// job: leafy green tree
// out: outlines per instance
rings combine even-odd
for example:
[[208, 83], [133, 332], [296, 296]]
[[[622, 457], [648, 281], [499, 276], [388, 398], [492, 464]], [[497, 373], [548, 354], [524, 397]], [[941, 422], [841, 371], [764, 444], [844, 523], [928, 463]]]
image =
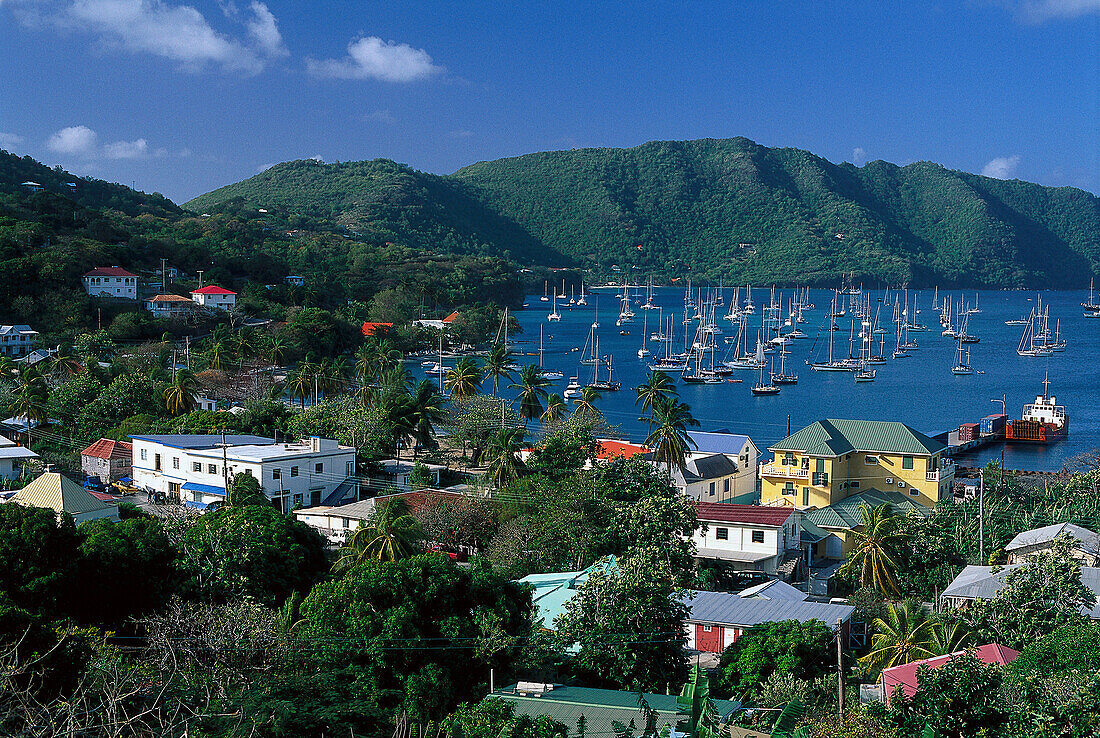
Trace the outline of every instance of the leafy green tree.
[[934, 623], [920, 604], [911, 600], [900, 603], [889, 603], [883, 617], [877, 618], [871, 624], [873, 631], [870, 651], [858, 660], [861, 666], [867, 673], [874, 673], [886, 668], [924, 659], [937, 655], [934, 637]]
[[673, 397], [657, 396], [651, 403], [652, 416], [650, 420], [651, 430], [644, 443], [653, 450], [653, 461], [666, 464], [670, 475], [673, 468], [683, 470], [688, 452], [695, 444], [688, 434], [688, 427], [698, 426], [699, 422], [692, 415], [689, 406]]
[[976, 601], [967, 611], [966, 618], [985, 638], [1015, 648], [1021, 648], [1064, 625], [1082, 623], [1088, 617], [1081, 612], [1082, 608], [1092, 609], [1096, 602], [1096, 594], [1081, 582], [1081, 563], [1073, 554], [1075, 541], [1067, 536], [1059, 536], [1050, 548], [1036, 554], [1026, 563], [1012, 570], [1005, 578], [1005, 584], [993, 599]]
[[492, 667], [504, 674], [522, 652], [516, 647], [530, 635], [530, 591], [478, 567], [463, 569], [444, 556], [422, 555], [391, 562], [367, 561], [334, 580], [319, 583], [302, 603], [302, 637], [309, 640], [323, 668], [352, 670], [361, 691], [388, 713], [403, 711], [419, 723], [442, 719], [460, 703], [481, 699]]
[[418, 552], [424, 539], [423, 533], [415, 518], [411, 514], [407, 502], [400, 497], [378, 503], [370, 520], [360, 525], [349, 538], [335, 566], [335, 570], [346, 570], [370, 561], [390, 562], [411, 557]]
[[715, 686], [716, 692], [739, 700], [745, 696], [758, 694], [763, 684], [774, 675], [784, 675], [803, 680], [812, 680], [835, 670], [835, 637], [830, 627], [818, 620], [804, 622], [789, 620], [757, 624], [743, 632], [739, 638], [722, 652]]
[[953, 527], [951, 518], [941, 512], [934, 511], [932, 515], [925, 517], [914, 515], [900, 516], [896, 532], [901, 537], [892, 556], [897, 563], [896, 583], [900, 592], [906, 596], [919, 598], [925, 601], [932, 601], [938, 593], [943, 591], [953, 579], [955, 575], [967, 562], [959, 546], [959, 537]]
[[897, 560], [896, 550], [907, 541], [907, 536], [898, 530], [901, 521], [887, 502], [873, 509], [865, 504], [860, 504], [861, 525], [851, 533], [853, 546], [845, 563], [840, 572], [844, 577], [858, 571], [858, 581], [861, 586], [871, 586], [886, 594], [895, 594], [899, 592], [896, 582]]
[[77, 560], [80, 540], [71, 517], [65, 514], [60, 521], [52, 510], [28, 507], [15, 503], [0, 504], [0, 560], [9, 564], [0, 568], [0, 590], [15, 606], [36, 614], [43, 613], [52, 616], [68, 605], [65, 599], [73, 572], [72, 567]]
[[1100, 623], [1090, 620], [1064, 625], [1024, 647], [1017, 658], [1007, 667], [1010, 672], [1021, 674], [1035, 673], [1048, 674], [1076, 670], [1083, 672], [1100, 673]]
[[534, 718], [526, 715], [516, 715], [512, 705], [498, 698], [487, 698], [477, 703], [460, 705], [458, 709], [442, 721], [443, 738], [569, 738], [569, 731], [565, 725], [543, 714]]
[[125, 419], [142, 413], [163, 414], [162, 406], [158, 399], [159, 395], [151, 378], [147, 375], [123, 374], [114, 378], [99, 396], [83, 409], [78, 418], [78, 425], [84, 435], [102, 435], [105, 431], [118, 425]]
[[893, 697], [887, 719], [904, 735], [919, 735], [928, 727], [937, 738], [957, 738], [993, 734], [1008, 721], [1009, 713], [1000, 692], [1003, 679], [1001, 668], [994, 664], [985, 664], [969, 653], [952, 657], [946, 664], [937, 669], [919, 668], [917, 674], [917, 692], [910, 697], [898, 690]]
[[268, 506], [251, 505], [244, 507], [227, 506], [206, 514], [185, 533], [180, 547], [182, 572], [190, 579], [189, 590], [197, 597], [217, 603], [248, 596], [268, 606], [278, 605], [294, 591], [305, 592], [326, 568], [323, 539], [312, 528]]
[[565, 433], [555, 433], [533, 449], [526, 463], [528, 471], [534, 474], [542, 474], [556, 481], [578, 473], [596, 454], [598, 443], [594, 437], [578, 437]]
[[72, 427], [83, 410], [104, 391], [104, 385], [90, 372], [82, 372], [50, 390], [49, 399], [49, 414], [65, 426]]
[[590, 683], [633, 691], [661, 692], [678, 687], [687, 680], [687, 666], [683, 649], [686, 644], [683, 623], [689, 609], [683, 599], [676, 597], [675, 575], [659, 550], [644, 549], [617, 560], [617, 565], [606, 571], [593, 572], [567, 603], [564, 612], [553, 622], [559, 646], [579, 648], [573, 660], [573, 669]]
[[107, 331], [102, 329], [93, 332], [79, 334], [74, 341], [73, 346], [74, 353], [91, 361], [103, 361], [112, 358], [117, 348]]
[[271, 502], [264, 493], [258, 480], [250, 474], [242, 473], [233, 476], [229, 491], [226, 500], [226, 504], [233, 507], [245, 507], [255, 505], [271, 506]]

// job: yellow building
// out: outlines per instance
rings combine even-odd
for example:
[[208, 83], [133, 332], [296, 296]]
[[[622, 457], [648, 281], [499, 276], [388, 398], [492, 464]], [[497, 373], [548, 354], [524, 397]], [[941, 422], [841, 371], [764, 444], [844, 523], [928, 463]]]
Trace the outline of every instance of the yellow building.
[[821, 420], [800, 430], [769, 448], [774, 454], [773, 460], [760, 466], [761, 503], [765, 505], [786, 505], [814, 511], [806, 519], [838, 535], [844, 547], [841, 552], [830, 546], [829, 555], [846, 554], [849, 547], [846, 532], [854, 528], [851, 512], [858, 512], [859, 501], [872, 506], [888, 502], [899, 512], [932, 508], [942, 498], [953, 493], [954, 463], [943, 457], [945, 445], [899, 422], [844, 420]]

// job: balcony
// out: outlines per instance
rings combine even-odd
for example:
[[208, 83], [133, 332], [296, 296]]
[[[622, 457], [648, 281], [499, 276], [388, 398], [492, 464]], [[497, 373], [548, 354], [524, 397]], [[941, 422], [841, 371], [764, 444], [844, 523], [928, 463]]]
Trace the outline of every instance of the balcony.
[[773, 464], [765, 464], [760, 466], [760, 473], [761, 477], [777, 477], [795, 479], [808, 479], [810, 474], [809, 469], [801, 469], [795, 466], [777, 466]]
[[926, 471], [926, 481], [932, 482], [936, 482], [953, 476], [955, 472], [955, 465], [947, 460], [942, 460], [940, 469]]

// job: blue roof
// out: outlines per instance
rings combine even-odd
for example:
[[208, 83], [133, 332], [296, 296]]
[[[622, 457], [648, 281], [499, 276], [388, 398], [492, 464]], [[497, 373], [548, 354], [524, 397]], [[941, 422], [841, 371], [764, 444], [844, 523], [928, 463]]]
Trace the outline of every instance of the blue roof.
[[696, 445], [695, 450], [701, 453], [714, 453], [738, 456], [746, 443], [751, 443], [751, 439], [745, 435], [722, 432], [712, 432], [688, 431], [688, 436]]
[[[223, 443], [223, 435], [217, 434], [166, 434], [164, 435], [137, 435], [129, 436], [130, 439], [158, 443], [168, 447], [191, 450], [217, 448]], [[224, 438], [224, 443], [228, 446], [257, 445], [270, 445], [275, 443], [274, 439], [255, 435], [234, 435], [226, 434]]]
[[540, 620], [545, 628], [552, 629], [555, 619], [565, 611], [565, 604], [577, 593], [577, 589], [587, 581], [590, 574], [597, 571], [608, 572], [617, 567], [615, 555], [602, 558], [585, 570], [579, 571], [528, 575], [518, 581], [533, 587], [532, 597], [534, 608], [533, 619], [537, 624]]
[[186, 491], [200, 492], [204, 494], [221, 496], [225, 496], [226, 494], [225, 488], [211, 485], [207, 485], [191, 482], [187, 482], [182, 485], [181, 490]]

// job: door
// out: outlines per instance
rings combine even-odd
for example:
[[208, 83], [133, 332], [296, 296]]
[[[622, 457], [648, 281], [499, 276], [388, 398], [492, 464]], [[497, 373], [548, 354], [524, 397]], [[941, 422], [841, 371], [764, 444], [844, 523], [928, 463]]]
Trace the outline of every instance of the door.
[[695, 643], [696, 641], [696, 650], [714, 653], [722, 653], [722, 646], [723, 629], [721, 626], [713, 625], [696, 624]]
[[320, 505], [322, 489], [311, 489], [309, 494], [310, 496], [310, 506], [315, 507]]

